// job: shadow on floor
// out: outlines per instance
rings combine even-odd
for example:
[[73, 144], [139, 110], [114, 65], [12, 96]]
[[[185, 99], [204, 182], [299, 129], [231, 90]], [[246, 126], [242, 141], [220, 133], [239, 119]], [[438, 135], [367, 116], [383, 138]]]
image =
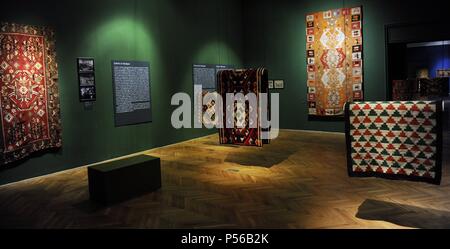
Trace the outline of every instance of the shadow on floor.
[[419, 207], [388, 202], [370, 199], [366, 199], [359, 207], [356, 217], [361, 219], [385, 221], [393, 223], [402, 226], [415, 228], [434, 229], [450, 228], [450, 212], [441, 210], [429, 209]]
[[[269, 168], [286, 160], [290, 156], [299, 150], [292, 147], [285, 147], [273, 146], [273, 144], [266, 144], [262, 147], [253, 147], [241, 146], [239, 150], [234, 153], [229, 153], [225, 159], [225, 162], [235, 163], [244, 166], [252, 166]], [[256, 165], [255, 162], [259, 162]]]

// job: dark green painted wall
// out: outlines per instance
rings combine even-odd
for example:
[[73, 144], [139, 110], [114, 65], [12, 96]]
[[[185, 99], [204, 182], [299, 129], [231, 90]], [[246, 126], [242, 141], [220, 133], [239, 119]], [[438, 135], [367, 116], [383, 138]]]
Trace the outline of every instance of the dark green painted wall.
[[[2, 5], [0, 20], [28, 24], [52, 26], [56, 32], [57, 54], [63, 134], [63, 147], [60, 152], [31, 158], [20, 164], [0, 171], [0, 184], [54, 172], [185, 140], [212, 133], [215, 130], [173, 129], [170, 123], [170, 118], [173, 108], [170, 104], [171, 96], [177, 92], [193, 93], [191, 70], [193, 63], [228, 64], [242, 66], [242, 10], [240, 1], [220, 0], [126, 0], [107, 0], [47, 1], [10, 1]], [[144, 60], [150, 62], [151, 76], [153, 123], [114, 128], [111, 70], [112, 59], [123, 60]], [[97, 99], [91, 111], [86, 109], [78, 100], [77, 86], [76, 57], [95, 57], [96, 69]]]
[[[448, 10], [444, 1], [430, 1], [415, 3], [411, 1], [379, 0], [348, 0], [344, 1], [326, 0], [306, 0], [302, 1], [294, 0], [245, 0], [244, 5], [244, 57], [246, 66], [266, 66], [269, 70], [269, 78], [285, 78], [285, 89], [280, 91], [280, 124], [281, 128], [332, 131], [344, 132], [344, 122], [328, 120], [324, 121], [308, 120], [306, 96], [306, 84], [305, 25], [305, 14], [343, 7], [363, 6], [364, 76], [365, 100], [386, 100], [385, 53], [385, 25], [424, 22], [432, 22], [444, 18], [448, 18]], [[434, 31], [441, 33], [450, 31], [441, 29]], [[449, 23], [448, 19], [439, 21]], [[431, 25], [429, 29], [436, 28]]]

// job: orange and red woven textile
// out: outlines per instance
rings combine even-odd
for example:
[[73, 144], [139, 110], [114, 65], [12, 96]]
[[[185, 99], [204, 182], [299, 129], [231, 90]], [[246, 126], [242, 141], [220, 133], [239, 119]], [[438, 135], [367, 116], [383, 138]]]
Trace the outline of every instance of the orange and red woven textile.
[[343, 115], [343, 107], [346, 102], [359, 101], [363, 100], [363, 50], [362, 17], [362, 7], [357, 7], [353, 8], [342, 8], [306, 15], [306, 44], [308, 100], [309, 115], [322, 116], [338, 116]]

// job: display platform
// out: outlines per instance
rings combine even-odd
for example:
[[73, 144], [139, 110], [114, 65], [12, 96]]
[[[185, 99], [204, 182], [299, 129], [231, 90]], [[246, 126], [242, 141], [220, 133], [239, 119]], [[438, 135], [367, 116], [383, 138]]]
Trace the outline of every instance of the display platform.
[[158, 158], [145, 155], [141, 155], [119, 160], [88, 167], [89, 194], [91, 200], [104, 204], [111, 204], [126, 200], [161, 188], [161, 178], [160, 159]]

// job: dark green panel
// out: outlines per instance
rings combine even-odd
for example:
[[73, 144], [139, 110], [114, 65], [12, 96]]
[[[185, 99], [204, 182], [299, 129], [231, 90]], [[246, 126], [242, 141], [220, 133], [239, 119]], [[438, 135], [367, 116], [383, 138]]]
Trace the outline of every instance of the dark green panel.
[[[108, 0], [79, 0], [77, 1], [11, 1], [2, 6], [2, 20], [26, 24], [53, 26], [56, 32], [57, 53], [63, 133], [63, 147], [61, 152], [34, 157], [19, 164], [0, 170], [0, 184], [58, 171], [157, 147], [213, 133], [216, 130], [196, 129], [173, 129], [170, 123], [171, 112], [176, 108], [170, 105], [171, 96], [178, 92], [192, 93], [192, 79], [191, 75], [193, 63], [209, 63], [241, 65], [242, 43], [241, 16], [241, 1], [217, 0], [195, 0], [191, 1], [175, 0], [134, 0], [130, 1]], [[120, 127], [114, 127], [114, 115], [112, 90], [111, 60], [141, 60], [150, 62], [153, 122], [144, 124]], [[95, 57], [97, 100], [91, 110], [85, 109], [78, 99], [78, 88], [76, 66], [76, 57]]]

